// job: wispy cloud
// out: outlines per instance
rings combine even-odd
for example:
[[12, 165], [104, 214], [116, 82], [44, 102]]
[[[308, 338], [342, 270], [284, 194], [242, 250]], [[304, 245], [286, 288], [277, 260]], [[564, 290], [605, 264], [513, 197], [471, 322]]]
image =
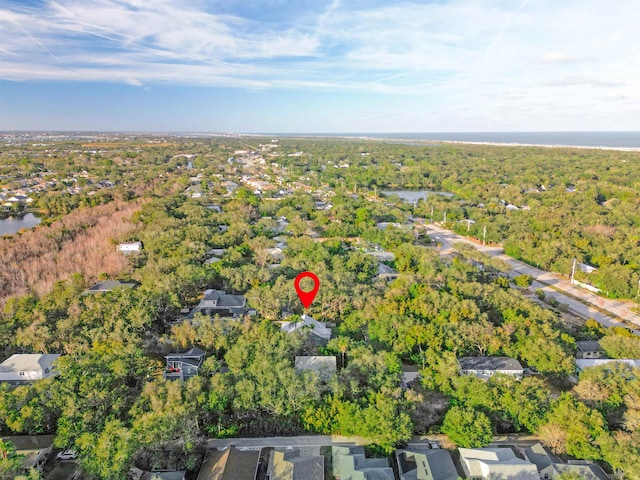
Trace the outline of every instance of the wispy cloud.
[[431, 111], [443, 111], [444, 106], [461, 112], [471, 107], [488, 112], [511, 108], [513, 112], [543, 112], [549, 103], [559, 110], [589, 105], [594, 111], [607, 111], [610, 103], [601, 94], [603, 88], [615, 89], [615, 97], [635, 102], [640, 89], [639, 12], [636, 0], [520, 0], [459, 0], [423, 2], [313, 0], [307, 1], [220, 2], [159, 0], [46, 0], [30, 3], [0, 0], [0, 79], [20, 81], [47, 80], [120, 83], [138, 86], [160, 84], [232, 87], [257, 90], [286, 89], [377, 93], [425, 98]]

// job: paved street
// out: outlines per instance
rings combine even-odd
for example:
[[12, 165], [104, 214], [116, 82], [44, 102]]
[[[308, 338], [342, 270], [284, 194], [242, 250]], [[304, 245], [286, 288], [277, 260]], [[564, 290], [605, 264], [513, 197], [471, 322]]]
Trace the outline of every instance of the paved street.
[[[338, 445], [365, 445], [370, 442], [361, 437], [348, 437], [336, 435], [306, 435], [304, 436], [280, 437], [247, 438], [210, 439], [207, 444], [207, 448], [224, 448], [232, 445], [238, 448], [259, 448], [272, 447], [276, 448], [297, 447], [308, 447]], [[512, 434], [510, 435], [502, 435], [494, 437], [493, 445], [500, 445], [509, 444], [523, 446], [529, 446], [539, 441], [537, 437], [527, 434]], [[441, 434], [435, 434], [424, 436], [414, 436], [407, 444], [411, 446], [422, 446], [426, 445], [431, 441], [440, 443], [446, 440], [446, 436]]]
[[[473, 246], [482, 252], [507, 262], [513, 267], [510, 273], [512, 277], [522, 274], [530, 274], [535, 280], [530, 288], [543, 290], [547, 296], [555, 297], [560, 303], [568, 304], [570, 312], [585, 319], [592, 318], [606, 326], [620, 326], [627, 327], [632, 324], [640, 328], [640, 315], [630, 311], [635, 302], [607, 299], [571, 284], [569, 280], [557, 274], [541, 270], [505, 255], [501, 247], [484, 246], [459, 235], [438, 225], [428, 224], [428, 233], [434, 240], [441, 243], [440, 254], [450, 254], [454, 243], [462, 242]], [[635, 334], [640, 334], [636, 329]], [[627, 325], [621, 322], [621, 318]]]
[[311, 435], [309, 436], [278, 437], [242, 438], [212, 439], [208, 440], [207, 448], [220, 448], [232, 445], [239, 448], [288, 447], [328, 446], [333, 444], [364, 445], [368, 443], [363, 437], [349, 437], [325, 435]]

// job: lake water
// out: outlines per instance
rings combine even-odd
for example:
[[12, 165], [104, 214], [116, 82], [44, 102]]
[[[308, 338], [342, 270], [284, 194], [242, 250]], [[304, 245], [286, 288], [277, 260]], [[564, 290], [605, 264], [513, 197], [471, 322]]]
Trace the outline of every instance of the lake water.
[[32, 228], [39, 224], [42, 219], [38, 217], [31, 213], [28, 213], [23, 216], [19, 217], [11, 217], [4, 219], [0, 219], [0, 236], [5, 235], [10, 235], [15, 233], [24, 228]]
[[449, 192], [444, 192], [424, 190], [413, 191], [401, 190], [384, 190], [380, 192], [386, 196], [396, 195], [405, 201], [410, 203], [414, 203], [421, 199], [426, 199], [430, 195], [441, 195], [449, 198], [453, 197], [453, 193]]

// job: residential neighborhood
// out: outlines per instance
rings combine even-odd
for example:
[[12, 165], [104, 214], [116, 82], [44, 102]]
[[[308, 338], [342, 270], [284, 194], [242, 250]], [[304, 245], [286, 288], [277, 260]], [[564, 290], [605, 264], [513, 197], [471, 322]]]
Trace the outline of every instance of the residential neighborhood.
[[[554, 189], [504, 194], [510, 183], [492, 185], [494, 198], [464, 201], [444, 188], [415, 191], [385, 190], [362, 180], [381, 166], [400, 183], [423, 168], [400, 156], [427, 149], [381, 143], [362, 145], [337, 142], [335, 158], [312, 140], [265, 141], [156, 138], [172, 145], [131, 147], [120, 137], [113, 151], [96, 147], [76, 148], [77, 164], [63, 177], [73, 191], [34, 192], [29, 203], [12, 190], [11, 197], [24, 202], [24, 213], [48, 206], [40, 227], [13, 235], [0, 255], [11, 270], [0, 273], [3, 290], [14, 293], [3, 300], [0, 378], [0, 429], [19, 471], [46, 479], [76, 478], [306, 480], [413, 480], [578, 478], [620, 480], [633, 477], [636, 372], [640, 358], [633, 329], [604, 307], [598, 311], [552, 287], [550, 272], [536, 276], [505, 254], [514, 245], [483, 245], [484, 212], [502, 218], [536, 214], [541, 204], [518, 195], [549, 195]], [[294, 281], [303, 272], [314, 272], [320, 283], [309, 306], [303, 303]], [[55, 442], [28, 450], [16, 437], [55, 434]], [[12, 262], [41, 244], [46, 246], [21, 273]], [[594, 281], [599, 271], [578, 269], [579, 282]], [[17, 456], [29, 453], [29, 464], [17, 466]], [[99, 169], [118, 171], [113, 177], [94, 174]], [[20, 286], [26, 276], [46, 280]], [[455, 154], [433, 149], [454, 163]], [[97, 166], [80, 169], [96, 155]], [[94, 228], [98, 234], [81, 242]]]

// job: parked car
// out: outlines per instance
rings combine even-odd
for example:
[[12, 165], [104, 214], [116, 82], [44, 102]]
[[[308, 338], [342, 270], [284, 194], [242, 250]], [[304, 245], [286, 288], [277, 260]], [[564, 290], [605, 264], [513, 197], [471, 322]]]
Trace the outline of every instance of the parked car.
[[75, 450], [65, 450], [63, 451], [58, 453], [56, 457], [57, 459], [64, 460], [69, 460], [76, 459], [78, 456], [78, 452]]
[[436, 442], [429, 442], [430, 448], [435, 449], [439, 449], [440, 447], [440, 445]]

